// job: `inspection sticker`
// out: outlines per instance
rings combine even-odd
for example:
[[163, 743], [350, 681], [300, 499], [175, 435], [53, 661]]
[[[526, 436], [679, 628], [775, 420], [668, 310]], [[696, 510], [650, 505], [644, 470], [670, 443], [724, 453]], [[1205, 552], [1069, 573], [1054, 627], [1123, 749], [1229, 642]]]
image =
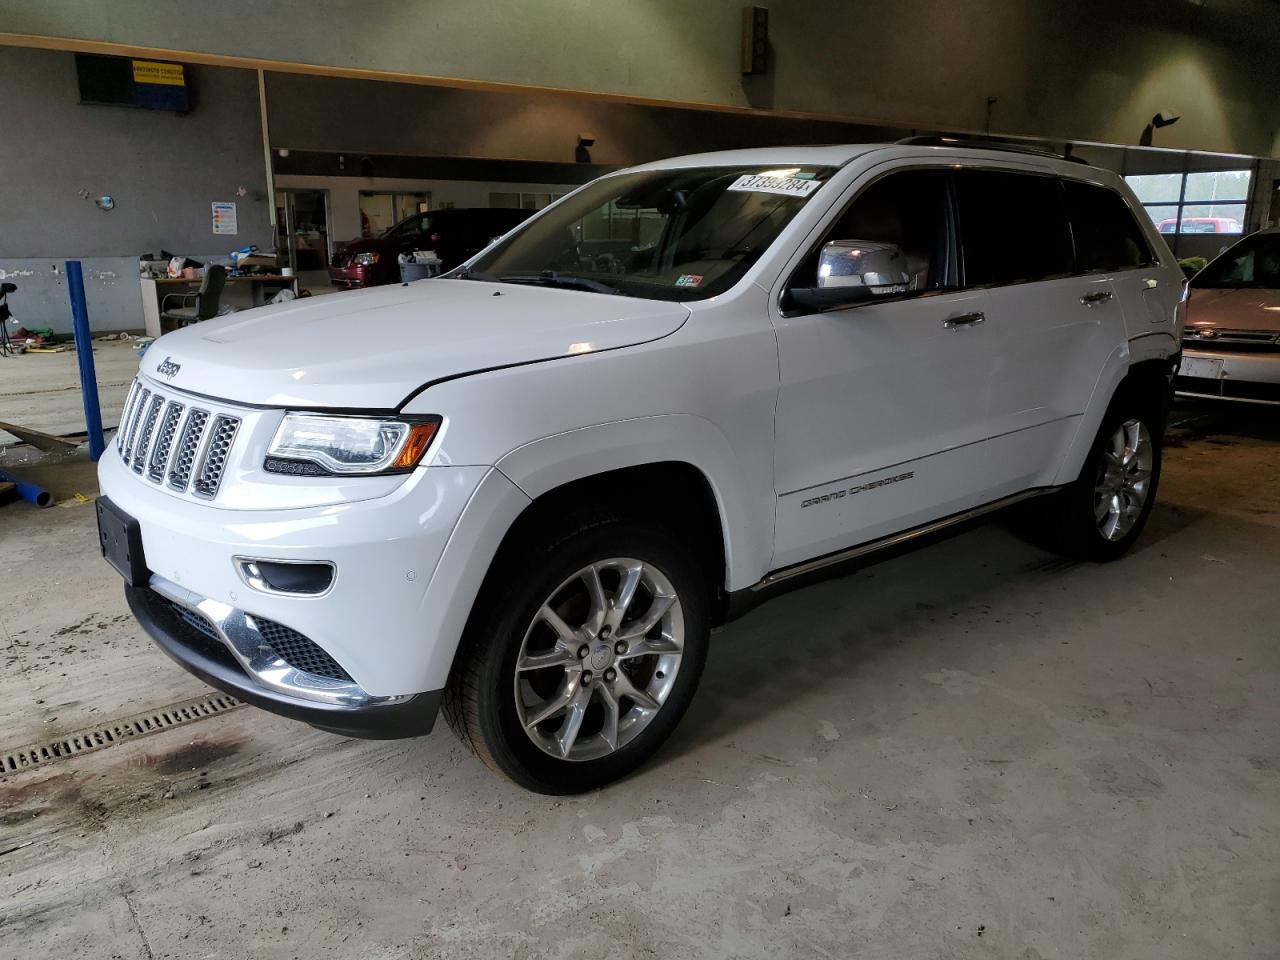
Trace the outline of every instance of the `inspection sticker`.
[[733, 191], [760, 192], [787, 196], [806, 197], [821, 185], [822, 181], [783, 176], [772, 176], [771, 175], [743, 175], [726, 189]]
[[676, 280], [674, 285], [678, 287], [697, 287], [704, 279], [702, 275], [696, 275], [687, 274], [679, 276]]

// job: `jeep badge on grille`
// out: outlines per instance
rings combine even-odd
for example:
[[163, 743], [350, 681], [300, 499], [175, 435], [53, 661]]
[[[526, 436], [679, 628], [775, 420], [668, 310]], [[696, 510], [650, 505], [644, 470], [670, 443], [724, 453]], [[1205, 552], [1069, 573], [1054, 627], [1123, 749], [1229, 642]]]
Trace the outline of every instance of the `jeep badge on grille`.
[[171, 357], [167, 357], [156, 368], [157, 373], [171, 381], [180, 369], [180, 365], [172, 360]]

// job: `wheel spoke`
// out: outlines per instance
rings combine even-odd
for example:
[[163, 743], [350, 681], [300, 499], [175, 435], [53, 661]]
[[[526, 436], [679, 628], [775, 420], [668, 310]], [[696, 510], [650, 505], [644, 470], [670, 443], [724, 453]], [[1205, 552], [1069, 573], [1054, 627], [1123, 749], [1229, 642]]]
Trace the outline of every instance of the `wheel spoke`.
[[560, 750], [561, 756], [567, 758], [576, 740], [592, 696], [592, 687], [577, 684], [567, 709], [565, 721], [557, 733], [556, 738]]
[[1124, 464], [1126, 455], [1126, 444], [1125, 429], [1122, 427], [1113, 434], [1111, 441], [1111, 449], [1107, 457], [1115, 464]]
[[608, 603], [599, 574], [597, 565], [593, 565], [583, 572], [583, 581], [586, 587], [590, 600], [591, 608], [586, 621], [583, 626], [586, 631], [593, 635], [599, 632], [604, 622], [608, 612]]
[[567, 709], [574, 697], [578, 689], [578, 684], [570, 681], [563, 689], [553, 696], [526, 713], [525, 718], [525, 729], [529, 730], [551, 717]]
[[620, 661], [645, 656], [655, 655], [680, 656], [682, 652], [679, 647], [664, 637], [653, 639], [641, 637], [629, 643], [625, 651], [621, 653], [615, 653], [615, 658]]
[[638, 563], [626, 568], [622, 573], [618, 589], [605, 619], [605, 625], [609, 627], [612, 632], [617, 633], [621, 624], [633, 601], [637, 590], [641, 583], [644, 570], [643, 564]]
[[576, 632], [549, 606], [544, 604], [540, 609], [538, 615], [538, 620], [545, 623], [555, 631], [560, 642], [569, 642], [575, 640], [577, 636]]
[[1120, 523], [1122, 510], [1121, 499], [1119, 495], [1113, 495], [1107, 499], [1108, 512], [1103, 529], [1103, 533], [1109, 540], [1114, 538]]
[[554, 667], [565, 667], [578, 663], [578, 658], [575, 650], [569, 645], [561, 641], [556, 644], [551, 650], [533, 654], [524, 654], [517, 663], [516, 670], [520, 672], [539, 670]]
[[603, 710], [604, 716], [601, 734], [612, 751], [618, 748], [618, 730], [620, 707], [617, 697], [608, 684], [602, 684], [597, 691]]
[[638, 706], [650, 711], [657, 711], [660, 705], [648, 692], [635, 686], [625, 672], [619, 670], [615, 683], [615, 691], [619, 698], [625, 697], [631, 700]]
[[1110, 510], [1110, 500], [1105, 496], [1099, 497], [1095, 506], [1095, 522], [1101, 524], [1106, 518]]
[[643, 616], [626, 625], [624, 629], [617, 634], [617, 638], [628, 641], [641, 639], [664, 617], [674, 604], [676, 599], [674, 596], [654, 596], [650, 606]]

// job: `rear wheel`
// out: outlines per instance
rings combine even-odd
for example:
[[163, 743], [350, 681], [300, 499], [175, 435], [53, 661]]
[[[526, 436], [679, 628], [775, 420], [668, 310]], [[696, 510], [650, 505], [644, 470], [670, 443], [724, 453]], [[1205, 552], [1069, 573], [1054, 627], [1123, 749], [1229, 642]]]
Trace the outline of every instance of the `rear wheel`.
[[1054, 546], [1069, 555], [1081, 560], [1104, 561], [1118, 558], [1130, 548], [1141, 533], [1153, 507], [1160, 476], [1163, 408], [1159, 403], [1145, 404], [1121, 397], [1109, 409], [1078, 479], [1055, 498], [1049, 518], [1055, 534]]
[[624, 776], [648, 758], [673, 730], [691, 700], [705, 660], [709, 632], [706, 581], [690, 558], [694, 554], [671, 533], [620, 518], [582, 519], [559, 536], [543, 532], [509, 549], [496, 566], [446, 693], [445, 715], [457, 734], [486, 764], [533, 791], [556, 794], [585, 791]]

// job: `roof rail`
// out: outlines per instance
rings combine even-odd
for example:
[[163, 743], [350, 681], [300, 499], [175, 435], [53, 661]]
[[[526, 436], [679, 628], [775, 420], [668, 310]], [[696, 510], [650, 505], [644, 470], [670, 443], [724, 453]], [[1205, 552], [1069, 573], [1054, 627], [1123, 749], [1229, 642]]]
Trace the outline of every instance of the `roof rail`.
[[1087, 165], [1087, 161], [1074, 155], [1059, 153], [1048, 148], [1008, 141], [986, 139], [977, 137], [963, 137], [932, 135], [919, 135], [902, 138], [895, 142], [899, 145], [932, 146], [945, 147], [970, 147], [978, 149], [1002, 151], [1070, 161]]

